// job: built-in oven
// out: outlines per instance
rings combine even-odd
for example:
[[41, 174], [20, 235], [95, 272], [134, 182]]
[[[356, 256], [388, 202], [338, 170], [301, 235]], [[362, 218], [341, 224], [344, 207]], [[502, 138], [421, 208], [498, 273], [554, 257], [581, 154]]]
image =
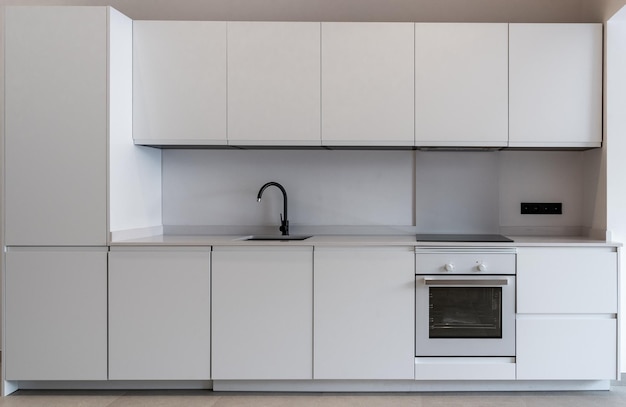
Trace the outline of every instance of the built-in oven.
[[515, 356], [515, 284], [516, 256], [514, 248], [495, 248], [491, 249], [477, 248], [431, 247], [433, 248], [416, 248], [416, 330], [415, 353], [416, 357]]

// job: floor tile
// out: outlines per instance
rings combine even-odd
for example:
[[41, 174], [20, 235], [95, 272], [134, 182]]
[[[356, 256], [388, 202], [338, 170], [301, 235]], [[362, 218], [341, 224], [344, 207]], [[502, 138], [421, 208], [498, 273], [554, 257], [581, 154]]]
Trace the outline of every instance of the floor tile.
[[626, 386], [618, 386], [609, 391], [557, 392], [481, 392], [445, 393], [242, 393], [214, 392], [205, 390], [131, 391], [29, 391], [21, 390], [7, 397], [0, 398], [0, 407], [144, 407], [197, 407], [388, 407], [526, 407], [626, 407]]
[[169, 390], [167, 391], [129, 391], [109, 405], [109, 407], [167, 407], [171, 406], [182, 407], [211, 407], [215, 405], [222, 396], [207, 390]]
[[19, 390], [11, 395], [4, 397], [0, 397], [0, 407], [37, 407], [41, 406], [50, 407], [108, 407], [116, 400], [120, 398], [124, 393], [123, 391], [63, 391]]

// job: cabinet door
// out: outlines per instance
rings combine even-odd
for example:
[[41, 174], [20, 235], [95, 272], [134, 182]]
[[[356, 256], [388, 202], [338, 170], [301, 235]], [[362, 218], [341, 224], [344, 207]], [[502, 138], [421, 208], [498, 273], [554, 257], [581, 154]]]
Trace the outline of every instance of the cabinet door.
[[567, 314], [612, 314], [617, 313], [618, 276], [617, 271], [617, 254], [614, 248], [519, 248], [517, 258], [517, 313]]
[[534, 146], [547, 147], [599, 147], [602, 139], [602, 24], [510, 24], [509, 49], [509, 109], [510, 115], [509, 146], [516, 147]]
[[227, 379], [246, 379], [255, 380], [278, 379], [312, 379], [312, 247], [286, 248], [268, 247], [240, 248], [216, 247], [213, 252], [212, 339], [212, 376], [214, 380]]
[[426, 23], [416, 23], [415, 28], [415, 137], [417, 146], [507, 146], [508, 140], [508, 24]]
[[322, 23], [322, 144], [327, 145], [396, 145], [413, 146], [414, 138], [413, 33], [413, 23]]
[[67, 245], [107, 245], [107, 161], [107, 8], [100, 7], [6, 7], [5, 88], [5, 142], [6, 244], [11, 245], [37, 245], [44, 246]]
[[609, 318], [605, 319], [579, 318], [565, 319], [556, 317], [536, 318], [526, 317], [522, 318], [518, 317], [517, 324], [517, 354], [516, 360], [518, 380], [586, 380], [617, 379], [617, 343], [616, 320]]
[[5, 317], [5, 338], [2, 363], [6, 365], [6, 380], [107, 380], [107, 249], [55, 248], [10, 248], [6, 254]]
[[320, 145], [320, 23], [282, 22], [228, 22], [228, 142], [235, 145], [244, 144]]
[[143, 249], [145, 250], [113, 251], [109, 254], [109, 380], [210, 380], [210, 252], [206, 249], [174, 249]]
[[314, 288], [314, 379], [414, 379], [414, 348], [415, 326], [414, 311], [415, 283], [414, 252], [407, 248], [316, 248], [314, 260], [315, 269]]
[[133, 28], [133, 135], [136, 144], [226, 144], [226, 22], [184, 21], [134, 21]]

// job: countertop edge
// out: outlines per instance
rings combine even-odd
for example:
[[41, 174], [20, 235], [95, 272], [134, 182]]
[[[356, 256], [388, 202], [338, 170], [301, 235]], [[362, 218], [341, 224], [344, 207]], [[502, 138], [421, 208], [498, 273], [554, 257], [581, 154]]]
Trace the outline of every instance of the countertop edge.
[[459, 247], [480, 248], [489, 247], [493, 248], [538, 247], [621, 247], [622, 243], [609, 241], [595, 240], [583, 237], [563, 236], [509, 236], [514, 242], [418, 242], [413, 235], [392, 236], [384, 235], [377, 236], [371, 235], [321, 235], [298, 241], [247, 241], [244, 236], [191, 236], [169, 235], [158, 235], [149, 237], [115, 241], [110, 242], [109, 246], [114, 247], [163, 246], [240, 246], [245, 247], [274, 246], [282, 246], [286, 247], [301, 246], [335, 247], [350, 246], [428, 247], [443, 247], [450, 248]]

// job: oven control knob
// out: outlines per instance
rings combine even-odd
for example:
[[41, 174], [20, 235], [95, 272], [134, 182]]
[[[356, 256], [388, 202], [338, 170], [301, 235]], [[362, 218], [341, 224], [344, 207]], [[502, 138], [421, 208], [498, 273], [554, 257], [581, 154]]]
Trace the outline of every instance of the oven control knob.
[[448, 272], [450, 272], [454, 270], [455, 268], [454, 264], [450, 263], [446, 263], [444, 266], [444, 270]]
[[483, 272], [485, 272], [487, 270], [487, 266], [483, 263], [479, 263], [477, 266], [478, 271]]

